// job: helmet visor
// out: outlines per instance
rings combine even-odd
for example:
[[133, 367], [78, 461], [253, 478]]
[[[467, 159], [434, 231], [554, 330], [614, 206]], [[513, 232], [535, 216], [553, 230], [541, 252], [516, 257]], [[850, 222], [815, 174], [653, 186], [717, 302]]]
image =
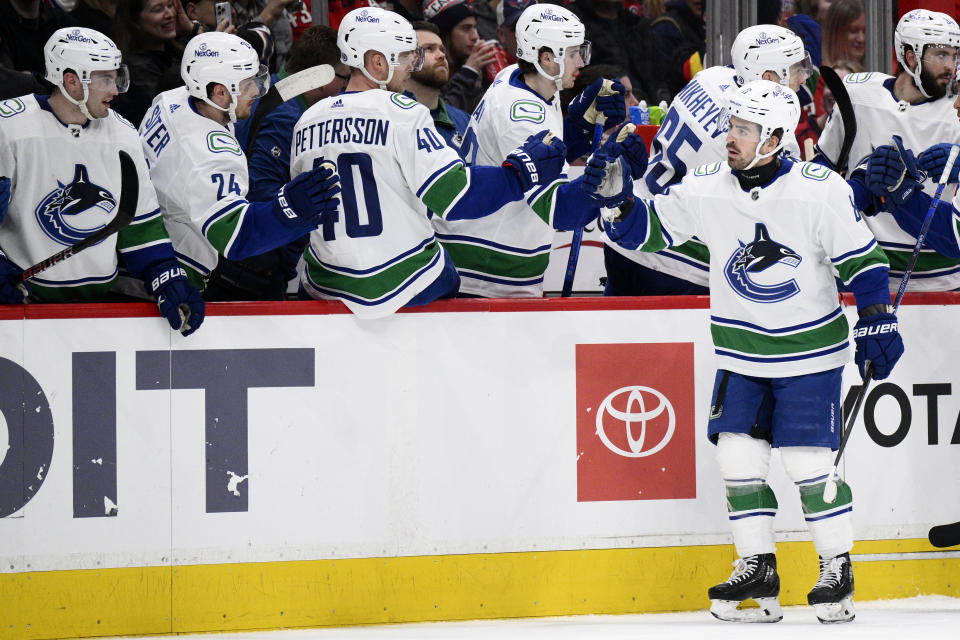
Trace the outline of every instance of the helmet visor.
[[956, 68], [957, 64], [958, 51], [956, 47], [945, 44], [929, 44], [924, 47], [922, 59], [924, 63], [935, 63], [943, 66], [950, 65]]
[[803, 84], [814, 72], [814, 68], [809, 53], [804, 52], [804, 57], [799, 61], [792, 64], [788, 70], [788, 78], [786, 80], [788, 84], [791, 79], [799, 78], [799, 84]]
[[261, 64], [256, 75], [241, 81], [239, 88], [241, 94], [254, 93], [256, 98], [263, 97], [269, 88], [269, 72], [266, 66]]
[[129, 89], [130, 79], [128, 68], [122, 63], [117, 70], [102, 70], [90, 72], [90, 83], [92, 87], [102, 91], [110, 91], [115, 87], [118, 93], [124, 93]]
[[412, 73], [421, 71], [424, 60], [425, 53], [423, 47], [418, 47], [414, 50], [401, 52], [398, 56], [398, 67], [405, 68]]
[[583, 43], [578, 46], [574, 45], [567, 48], [564, 56], [566, 61], [572, 61], [578, 59], [582, 60], [584, 66], [589, 65], [591, 57], [592, 46], [590, 41], [584, 39]]

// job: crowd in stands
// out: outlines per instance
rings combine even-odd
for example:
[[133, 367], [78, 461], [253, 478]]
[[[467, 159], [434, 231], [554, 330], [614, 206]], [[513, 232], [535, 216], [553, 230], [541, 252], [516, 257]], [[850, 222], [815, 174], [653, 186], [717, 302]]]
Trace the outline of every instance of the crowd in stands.
[[[312, 105], [346, 90], [352, 71], [342, 60], [337, 38], [341, 20], [354, 9], [387, 9], [412, 23], [425, 59], [399, 90], [426, 106], [443, 142], [469, 161], [471, 140], [466, 139], [471, 116], [495, 81], [508, 81], [518, 72], [517, 22], [533, 0], [329, 0], [329, 26], [311, 24], [311, 0], [233, 0], [227, 4], [208, 0], [0, 0], [0, 101], [33, 94], [43, 97], [55, 90], [45, 66], [44, 47], [58, 29], [77, 27], [92, 29], [114, 40], [129, 73], [129, 86], [113, 95], [108, 106], [143, 132], [157, 96], [184, 85], [184, 55], [195, 36], [217, 32], [236, 35], [251, 47], [274, 84], [321, 63], [332, 66], [335, 73], [329, 82], [258, 115], [259, 100], [252, 103], [249, 117], [223, 123], [237, 140], [250, 177], [244, 196], [252, 203], [273, 198], [290, 181], [291, 141], [296, 123]], [[622, 96], [621, 121], [628, 120], [631, 106], [667, 104], [706, 66], [705, 0], [539, 0], [570, 12], [584, 27], [590, 57], [558, 95], [563, 114], [586, 95], [596, 102], [611, 93]], [[806, 139], [817, 142], [835, 101], [816, 70], [826, 64], [842, 75], [865, 70], [865, 0], [757, 0], [758, 24], [783, 25], [799, 35], [814, 70], [796, 90], [803, 110], [796, 136], [801, 149]], [[207, 301], [265, 299], [284, 299], [309, 241], [306, 234], [255, 255], [221, 255], [218, 265], [198, 282], [188, 266], [187, 271]], [[528, 74], [534, 67], [521, 58], [520, 71]]]

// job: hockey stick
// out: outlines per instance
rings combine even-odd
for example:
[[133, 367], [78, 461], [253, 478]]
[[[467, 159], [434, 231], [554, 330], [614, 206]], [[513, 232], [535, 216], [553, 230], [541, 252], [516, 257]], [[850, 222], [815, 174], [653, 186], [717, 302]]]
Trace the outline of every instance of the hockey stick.
[[333, 67], [327, 64], [322, 64], [311, 67], [290, 75], [276, 82], [259, 101], [255, 112], [251, 119], [246, 147], [246, 154], [249, 158], [250, 151], [265, 117], [277, 107], [288, 100], [311, 90], [324, 86], [332, 81], [335, 75]]
[[27, 268], [21, 273], [13, 276], [9, 280], [11, 284], [17, 285], [22, 283], [52, 266], [69, 258], [79, 252], [98, 243], [127, 226], [133, 219], [137, 209], [139, 185], [137, 170], [133, 161], [125, 151], [121, 150], [119, 154], [121, 177], [121, 192], [116, 215], [107, 225], [90, 236], [34, 265]]
[[936, 547], [941, 548], [960, 545], [960, 521], [954, 523], [935, 526], [930, 529], [928, 536], [930, 543]]
[[[960, 151], [960, 147], [954, 145], [949, 153], [946, 164], [935, 193], [926, 214], [912, 254], [902, 277], [893, 305], [893, 313], [897, 311], [904, 295], [912, 272], [916, 265], [923, 243], [953, 166]], [[873, 366], [868, 360], [865, 365], [865, 373], [862, 386], [859, 391], [853, 408], [842, 433], [840, 445], [832, 468], [825, 485], [823, 495], [824, 501], [831, 504], [835, 501], [837, 494], [836, 476], [837, 468], [870, 383], [873, 377]]]
[[[579, 227], [574, 230], [561, 294], [561, 297], [568, 297], [571, 295], [582, 239], [584, 228]], [[606, 118], [602, 115], [598, 115], [593, 134], [591, 149], [591, 154], [595, 152], [598, 148], [602, 137], [603, 127]]]
[[839, 109], [840, 115], [844, 130], [844, 135], [839, 154], [834, 164], [834, 170], [842, 175], [846, 172], [849, 153], [857, 133], [857, 123], [850, 98], [842, 80], [830, 66], [820, 66], [820, 72], [826, 86], [833, 94], [835, 102], [835, 108]]

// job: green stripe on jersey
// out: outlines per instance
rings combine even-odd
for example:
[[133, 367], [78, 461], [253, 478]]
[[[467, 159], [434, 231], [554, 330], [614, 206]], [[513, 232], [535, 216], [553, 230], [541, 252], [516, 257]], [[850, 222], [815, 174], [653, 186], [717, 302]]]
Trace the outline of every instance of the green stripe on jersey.
[[227, 245], [233, 237], [236, 230], [243, 221], [243, 216], [247, 210], [248, 204], [238, 204], [236, 207], [220, 217], [213, 223], [207, 227], [205, 234], [207, 239], [220, 255], [227, 255]]
[[873, 249], [866, 254], [858, 256], [853, 256], [839, 263], [834, 263], [842, 282], [848, 283], [859, 273], [865, 269], [871, 267], [878, 265], [887, 265], [887, 260], [885, 255], [879, 245], [875, 245]]
[[682, 244], [669, 248], [668, 252], [675, 252], [704, 265], [709, 267], [710, 258], [708, 249], [706, 245], [697, 240], [690, 240]]
[[849, 327], [845, 316], [841, 314], [821, 326], [789, 334], [770, 335], [746, 328], [728, 326], [711, 322], [711, 332], [715, 346], [747, 354], [762, 355], [781, 355], [814, 351], [842, 343], [849, 338]]
[[552, 227], [552, 215], [554, 208], [554, 199], [556, 195], [556, 191], [563, 182], [557, 182], [546, 189], [532, 204], [532, 209], [544, 222]]
[[336, 291], [342, 291], [369, 301], [374, 301], [393, 291], [409, 280], [419, 271], [429, 264], [441, 250], [438, 242], [434, 240], [428, 244], [420, 251], [386, 268], [371, 274], [359, 275], [347, 274], [329, 269], [318, 262], [312, 252], [308, 250], [304, 254], [310, 279], [320, 287]]
[[[949, 258], [928, 250], [922, 250], [918, 257], [917, 263], [913, 272], [914, 274], [934, 271], [952, 268], [960, 266], [960, 260]], [[912, 250], [900, 250], [883, 248], [890, 265], [890, 270], [904, 272], [912, 254]]]
[[729, 513], [736, 513], [755, 510], [777, 510], [778, 503], [774, 493], [767, 483], [756, 483], [745, 485], [726, 485], [727, 507]]
[[452, 203], [466, 190], [468, 182], [467, 169], [463, 164], [457, 164], [439, 176], [424, 194], [421, 200], [424, 204], [442, 218], [445, 216]]
[[801, 503], [804, 514], [813, 515], [828, 512], [852, 503], [852, 491], [848, 484], [838, 478], [836, 482], [837, 486], [837, 495], [833, 503], [824, 502], [823, 495], [826, 482], [800, 486]]
[[32, 295], [41, 301], [46, 302], [100, 301], [102, 301], [112, 286], [115, 278], [107, 282], [78, 285], [74, 286], [50, 287], [37, 284], [29, 281], [29, 287]]
[[631, 212], [631, 215], [646, 215], [648, 219], [648, 234], [646, 242], [640, 246], [640, 250], [646, 252], [658, 252], [669, 246], [668, 240], [663, 233], [662, 226], [659, 218], [652, 210], [647, 201], [638, 198], [635, 203], [644, 205], [644, 211]]
[[549, 262], [549, 248], [540, 254], [532, 255], [520, 255], [496, 250], [488, 247], [458, 242], [443, 241], [443, 245], [447, 250], [457, 269], [478, 272], [503, 278], [520, 279], [528, 279], [544, 275]]
[[132, 247], [144, 245], [161, 240], [168, 240], [169, 236], [163, 223], [162, 215], [158, 215], [138, 223], [133, 223], [119, 231], [117, 238], [117, 250], [123, 250]]

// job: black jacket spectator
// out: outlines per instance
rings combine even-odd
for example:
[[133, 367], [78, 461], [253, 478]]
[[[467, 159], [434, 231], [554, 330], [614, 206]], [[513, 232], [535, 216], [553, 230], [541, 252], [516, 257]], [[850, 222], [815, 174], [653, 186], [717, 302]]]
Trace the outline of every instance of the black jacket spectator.
[[49, 38], [58, 28], [74, 25], [68, 16], [58, 9], [53, 9], [41, 0], [22, 3], [29, 6], [28, 14], [36, 13], [36, 17], [26, 17], [11, 5], [10, 0], [0, 0], [0, 66], [19, 71], [32, 71], [43, 75], [44, 69], [43, 48]]
[[702, 12], [698, 14], [690, 5], [703, 7], [699, 0], [668, 0], [664, 14], [654, 20], [651, 25], [656, 43], [655, 49], [658, 68], [662, 70], [669, 93], [668, 101], [685, 86], [690, 79], [690, 68], [691, 56], [698, 54], [701, 65], [706, 47], [706, 35]]
[[0, 67], [0, 100], [4, 100], [8, 99], [36, 93], [45, 94], [50, 92], [31, 72], [22, 72]]
[[581, 0], [569, 7], [585, 25], [586, 39], [592, 42], [591, 64], [611, 65], [627, 71], [638, 99], [646, 100], [649, 105], [657, 104], [666, 90], [657, 68], [655, 44], [650, 24], [644, 17], [636, 15], [625, 8], [622, 0]]
[[78, 0], [76, 6], [69, 14], [74, 21], [80, 26], [93, 29], [115, 40], [114, 33], [114, 17], [105, 12], [97, 0]]

